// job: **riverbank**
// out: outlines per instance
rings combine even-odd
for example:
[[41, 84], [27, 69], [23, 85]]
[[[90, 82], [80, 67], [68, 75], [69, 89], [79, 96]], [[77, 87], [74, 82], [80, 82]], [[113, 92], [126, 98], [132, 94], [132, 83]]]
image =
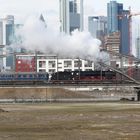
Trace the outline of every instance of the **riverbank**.
[[82, 140], [80, 139], [87, 140], [99, 140], [106, 139], [104, 140], [112, 139], [116, 140], [120, 139], [135, 140], [139, 140], [140, 134], [139, 132], [140, 128], [140, 103], [132, 102], [126, 103], [83, 103], [55, 104], [51, 103], [43, 104], [0, 104], [0, 109], [2, 110], [0, 113], [0, 139], [13, 140], [40, 140], [38, 139], [45, 140]]

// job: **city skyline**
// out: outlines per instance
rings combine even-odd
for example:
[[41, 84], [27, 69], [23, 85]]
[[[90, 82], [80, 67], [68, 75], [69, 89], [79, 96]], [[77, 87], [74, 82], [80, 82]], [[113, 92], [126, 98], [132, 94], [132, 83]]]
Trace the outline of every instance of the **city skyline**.
[[[37, 14], [44, 13], [45, 18], [47, 18], [50, 22], [54, 22], [59, 21], [59, 0], [36, 0], [38, 1], [30, 0], [26, 0], [22, 1], [16, 0], [0, 0], [1, 3], [0, 8], [0, 16], [7, 15], [14, 15], [15, 17], [16, 22], [24, 22], [24, 21], [28, 16]], [[96, 15], [100, 16], [102, 15], [106, 16], [107, 14], [107, 3], [111, 0], [103, 0], [101, 6], [101, 3], [93, 0], [84, 0], [84, 15], [86, 19], [89, 16]], [[123, 3], [125, 9], [128, 9], [129, 6], [131, 6], [133, 14], [134, 13], [139, 12], [140, 6], [140, 2], [136, 0], [134, 1], [136, 2], [129, 0], [117, 0], [118, 3]]]
[[76, 29], [80, 30], [78, 31], [83, 31], [83, 0], [73, 0], [69, 1], [65, 0], [60, 0], [60, 13], [59, 11], [60, 15], [60, 30], [61, 32], [65, 32], [66, 34], [70, 34], [72, 32]]

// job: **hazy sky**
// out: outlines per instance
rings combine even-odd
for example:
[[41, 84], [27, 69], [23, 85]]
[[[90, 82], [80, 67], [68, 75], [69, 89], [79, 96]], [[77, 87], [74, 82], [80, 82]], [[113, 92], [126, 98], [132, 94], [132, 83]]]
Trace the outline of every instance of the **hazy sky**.
[[[59, 27], [59, 0], [0, 0], [0, 17], [10, 14], [15, 16], [15, 22], [18, 23], [24, 23], [27, 18], [31, 16], [37, 15], [39, 16], [41, 12], [45, 18], [46, 22], [47, 20], [47, 25], [50, 24], [50, 25], [59, 29], [57, 26], [58, 25]], [[107, 15], [107, 3], [111, 0], [84, 0], [84, 26], [86, 30], [87, 28], [87, 17], [90, 16], [95, 16]], [[140, 14], [140, 1], [138, 0], [117, 0], [117, 2], [125, 4], [124, 5], [124, 9], [128, 9], [129, 5], [130, 7], [131, 5], [132, 13], [136, 13], [139, 12]], [[132, 25], [133, 31], [133, 39], [139, 33], [137, 29], [138, 29], [138, 25], [140, 28], [140, 16], [135, 16], [137, 17], [133, 17], [133, 27]]]
[[[11, 14], [15, 15], [15, 18], [17, 22], [22, 21], [27, 17], [31, 15], [42, 13], [44, 14], [45, 18], [46, 18], [52, 22], [58, 21], [59, 19], [59, 0], [0, 0], [0, 16]], [[111, 1], [109, 0], [84, 0], [84, 13], [86, 18], [89, 15], [106, 15], [107, 7], [106, 9], [107, 2]], [[125, 3], [124, 4], [124, 8], [126, 8], [127, 9], [130, 5], [132, 8], [132, 12], [140, 12], [140, 1], [138, 0], [117, 0], [117, 2]]]

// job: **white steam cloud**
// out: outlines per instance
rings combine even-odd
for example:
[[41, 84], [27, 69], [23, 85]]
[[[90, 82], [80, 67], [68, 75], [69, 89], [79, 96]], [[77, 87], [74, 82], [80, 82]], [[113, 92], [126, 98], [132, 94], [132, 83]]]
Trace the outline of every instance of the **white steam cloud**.
[[56, 54], [60, 56], [70, 57], [74, 57], [85, 58], [90, 56], [93, 59], [91, 60], [98, 58], [100, 51], [100, 47], [99, 47], [101, 42], [99, 40], [95, 39], [91, 36], [89, 32], [80, 32], [77, 30], [76, 30], [71, 34], [73, 35], [67, 35], [63, 33], [61, 33], [55, 29], [57, 27], [52, 27], [48, 25], [47, 24], [47, 28], [45, 27], [44, 22], [35, 17], [31, 17], [25, 22], [23, 27], [18, 31], [18, 35], [22, 36], [23, 40], [22, 44], [25, 48], [26, 49], [30, 50], [34, 50], [43, 52], [47, 54]]

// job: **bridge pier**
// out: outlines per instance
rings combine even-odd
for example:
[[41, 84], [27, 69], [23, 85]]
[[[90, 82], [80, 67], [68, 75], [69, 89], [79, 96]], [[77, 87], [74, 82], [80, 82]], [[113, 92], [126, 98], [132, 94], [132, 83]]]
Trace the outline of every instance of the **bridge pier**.
[[140, 90], [138, 90], [137, 95], [137, 100], [140, 101]]
[[137, 101], [140, 101], [140, 87], [134, 87], [135, 91], [136, 89], [137, 97]]

